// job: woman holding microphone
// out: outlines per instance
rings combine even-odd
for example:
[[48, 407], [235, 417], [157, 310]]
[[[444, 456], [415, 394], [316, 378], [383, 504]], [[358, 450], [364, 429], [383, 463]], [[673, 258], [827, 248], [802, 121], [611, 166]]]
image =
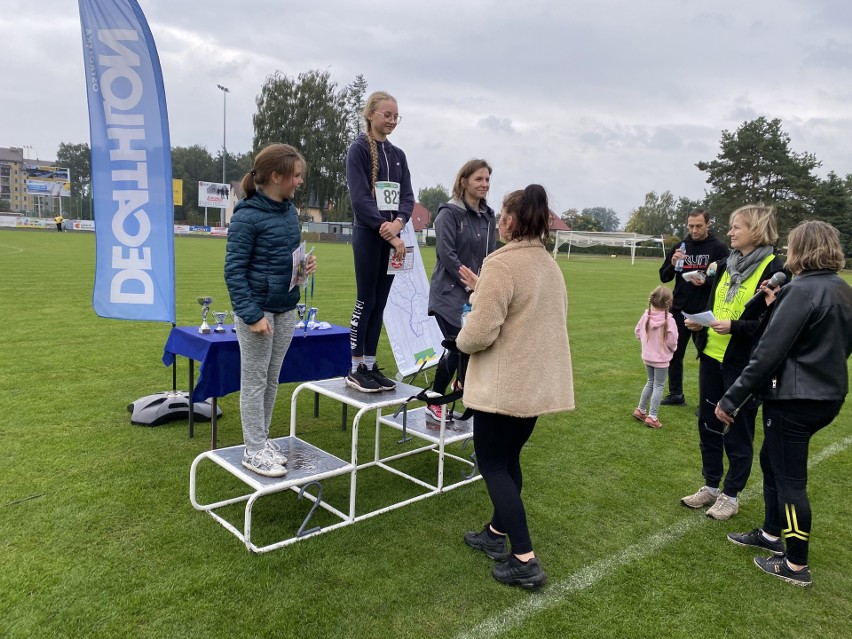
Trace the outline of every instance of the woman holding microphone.
[[822, 221], [806, 221], [793, 228], [788, 238], [787, 268], [795, 275], [792, 282], [781, 289], [764, 333], [747, 366], [721, 399], [715, 409], [716, 417], [725, 424], [733, 423], [739, 408], [755, 394], [763, 399], [764, 439], [760, 454], [765, 512], [764, 525], [749, 532], [728, 534], [729, 541], [771, 552], [772, 556], [758, 556], [753, 561], [762, 571], [795, 585], [809, 586], [812, 582], [808, 559], [812, 514], [807, 492], [807, 465], [809, 442], [814, 434], [832, 422], [841, 409], [848, 391], [847, 360], [852, 352], [852, 288], [837, 274], [845, 265], [837, 229]]

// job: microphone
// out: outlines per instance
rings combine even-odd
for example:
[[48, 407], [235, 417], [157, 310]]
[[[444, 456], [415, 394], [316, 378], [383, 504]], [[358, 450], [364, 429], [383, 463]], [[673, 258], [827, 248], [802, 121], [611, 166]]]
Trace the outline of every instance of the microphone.
[[[786, 274], [782, 271], [777, 271], [770, 279], [766, 285], [767, 288], [772, 289], [781, 286], [786, 282], [787, 278]], [[759, 289], [755, 295], [746, 303], [745, 308], [749, 307], [754, 303], [764, 298], [766, 294], [765, 290]]]

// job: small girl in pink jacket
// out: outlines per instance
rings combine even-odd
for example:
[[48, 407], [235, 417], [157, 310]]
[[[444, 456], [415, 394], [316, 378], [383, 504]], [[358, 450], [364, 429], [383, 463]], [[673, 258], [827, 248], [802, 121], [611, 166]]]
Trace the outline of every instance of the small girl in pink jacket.
[[647, 381], [642, 391], [638, 407], [633, 412], [633, 417], [651, 428], [661, 428], [662, 424], [656, 417], [661, 400], [670, 362], [677, 347], [678, 337], [677, 325], [670, 312], [673, 299], [671, 290], [664, 286], [657, 286], [650, 295], [648, 308], [643, 314], [633, 331], [642, 344], [642, 358], [645, 364], [647, 375]]

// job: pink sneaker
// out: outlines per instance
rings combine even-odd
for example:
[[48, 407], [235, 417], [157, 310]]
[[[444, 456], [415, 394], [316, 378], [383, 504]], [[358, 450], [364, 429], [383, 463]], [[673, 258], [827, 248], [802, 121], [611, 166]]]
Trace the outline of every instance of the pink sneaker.
[[[427, 405], [426, 410], [426, 414], [428, 419], [434, 420], [436, 422], [440, 423], [443, 413], [443, 407], [439, 405]], [[446, 423], [451, 423], [453, 420], [452, 414], [448, 412], [446, 419]]]
[[662, 423], [656, 418], [649, 415], [644, 420], [645, 425], [651, 428], [658, 429], [663, 427]]
[[633, 418], [640, 422], [645, 422], [647, 415], [638, 408], [636, 408], [633, 412]]

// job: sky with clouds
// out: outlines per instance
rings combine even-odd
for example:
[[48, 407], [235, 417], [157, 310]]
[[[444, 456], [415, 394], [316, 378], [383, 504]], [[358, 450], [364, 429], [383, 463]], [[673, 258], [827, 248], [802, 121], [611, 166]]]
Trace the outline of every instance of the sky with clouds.
[[[699, 199], [705, 191], [705, 175], [693, 165], [717, 156], [721, 134], [759, 116], [780, 117], [796, 152], [809, 151], [822, 162], [819, 175], [852, 173], [852, 4], [846, 0], [765, 0], [700, 2], [691, 0], [531, 0], [521, 3], [504, 0], [430, 1], [317, 0], [297, 2], [286, 0], [139, 0], [154, 35], [162, 65], [173, 147], [200, 144], [215, 155], [223, 143], [223, 94], [215, 85], [227, 85], [227, 148], [234, 153], [252, 149], [254, 102], [266, 77], [277, 71], [293, 76], [311, 69], [327, 69], [341, 88], [363, 73], [371, 90], [385, 90], [396, 96], [403, 119], [390, 139], [407, 153], [415, 191], [441, 183], [449, 188], [460, 165], [474, 157], [485, 157], [494, 168], [490, 201], [496, 205], [506, 192], [536, 181], [548, 188], [554, 211], [598, 206], [611, 207], [625, 220], [651, 189]], [[89, 142], [82, 44], [77, 4], [68, 0], [4, 0], [0, 16], [0, 146], [21, 146], [44, 159], [54, 159], [59, 142]]]

